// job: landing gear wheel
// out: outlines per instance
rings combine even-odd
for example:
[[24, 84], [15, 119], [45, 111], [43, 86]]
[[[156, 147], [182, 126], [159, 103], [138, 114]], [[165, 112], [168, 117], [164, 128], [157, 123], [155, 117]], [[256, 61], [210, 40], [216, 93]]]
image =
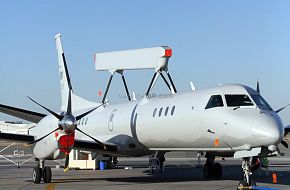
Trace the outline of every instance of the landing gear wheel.
[[213, 167], [214, 168], [213, 172], [213, 176], [216, 178], [221, 178], [222, 176], [222, 168], [221, 164], [217, 163], [215, 163]]
[[35, 167], [33, 170], [33, 176], [32, 174], [33, 181], [35, 184], [39, 184], [41, 180], [42, 174], [42, 169], [39, 167]]
[[250, 181], [250, 184], [247, 184], [246, 180], [242, 180], [241, 182], [240, 180], [237, 190], [247, 190], [254, 189], [251, 187], [255, 187], [256, 186], [256, 182], [253, 180]]
[[250, 189], [249, 186], [245, 180], [242, 180], [241, 182], [240, 180], [237, 190], [245, 190]]
[[204, 165], [203, 170], [204, 177], [207, 179], [209, 179], [213, 176], [214, 172], [214, 167], [211, 165]]
[[49, 167], [44, 167], [43, 173], [43, 177], [44, 183], [50, 183], [51, 181], [52, 175], [51, 168]]

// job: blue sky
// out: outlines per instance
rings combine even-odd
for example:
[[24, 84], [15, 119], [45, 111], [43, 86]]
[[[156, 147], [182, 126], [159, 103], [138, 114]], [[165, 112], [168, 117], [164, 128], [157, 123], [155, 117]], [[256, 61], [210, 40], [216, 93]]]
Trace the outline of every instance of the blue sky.
[[[70, 1], [66, 0], [62, 1], [15, 1], [0, 1], [0, 26], [1, 30], [0, 41], [0, 103], [20, 107], [37, 111], [44, 112], [26, 98], [27, 94], [56, 111], [60, 110], [60, 97], [57, 60], [54, 39], [54, 35], [58, 32], [62, 33], [62, 40], [75, 93], [91, 100], [98, 101], [102, 100], [97, 94], [99, 89], [104, 90], [106, 85], [109, 74], [94, 71], [93, 53], [97, 51], [107, 51], [167, 45], [173, 49], [173, 56], [170, 61], [169, 68], [179, 91], [186, 91], [190, 90], [189, 80], [193, 82], [198, 89], [222, 83], [239, 83], [254, 87], [257, 79], [260, 80], [262, 94], [275, 110], [290, 102], [290, 1], [250, 0], [239, 1], [225, 0], [190, 0], [126, 1], [109, 0], [105, 1]], [[130, 90], [140, 94], [144, 94], [152, 76], [152, 71], [136, 72], [125, 72]], [[124, 90], [118, 75], [113, 82], [109, 97], [112, 102], [126, 101], [119, 98], [119, 94], [124, 94]], [[290, 107], [280, 114], [285, 124], [290, 124]], [[162, 82], [153, 90], [160, 92], [167, 90]], [[0, 119], [14, 119], [5, 115], [0, 113]]]

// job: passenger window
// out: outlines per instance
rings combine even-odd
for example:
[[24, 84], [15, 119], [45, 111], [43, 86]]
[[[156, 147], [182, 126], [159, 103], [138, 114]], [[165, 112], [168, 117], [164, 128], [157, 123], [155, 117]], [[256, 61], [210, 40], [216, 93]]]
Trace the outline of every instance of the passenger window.
[[153, 112], [153, 117], [155, 117], [157, 110], [157, 108], [155, 108]]
[[224, 106], [223, 101], [221, 95], [212, 95], [209, 100], [205, 108], [206, 109], [208, 109], [216, 107], [222, 107]]
[[85, 123], [86, 126], [87, 124], [88, 118], [86, 118]]
[[175, 110], [175, 106], [173, 106], [171, 110], [171, 115], [173, 115]]
[[163, 109], [164, 108], [160, 108], [159, 113], [159, 118], [161, 116]]
[[165, 112], [165, 116], [167, 116], [169, 108], [170, 107], [166, 107]]
[[85, 124], [84, 123], [84, 119], [85, 120], [83, 117], [81, 125]]

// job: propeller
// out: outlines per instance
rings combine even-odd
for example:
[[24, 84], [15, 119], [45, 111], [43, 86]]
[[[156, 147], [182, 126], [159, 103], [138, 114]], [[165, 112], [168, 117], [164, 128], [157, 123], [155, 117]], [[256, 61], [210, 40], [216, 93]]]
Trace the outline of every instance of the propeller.
[[64, 172], [67, 172], [69, 169], [68, 165], [69, 167], [69, 155], [67, 152], [65, 159]]
[[83, 131], [77, 127], [77, 121], [83, 118], [98, 108], [102, 106], [103, 106], [103, 104], [99, 105], [96, 107], [86, 112], [75, 117], [72, 115], [71, 104], [71, 91], [69, 91], [68, 105], [66, 113], [65, 113], [62, 115], [60, 115], [43, 106], [31, 98], [29, 96], [28, 98], [38, 105], [45, 109], [46, 110], [58, 119], [59, 119], [59, 127], [49, 133], [38, 139], [34, 141], [29, 143], [29, 144], [33, 144], [38, 142], [40, 141], [54, 132], [58, 130], [65, 130], [68, 136], [76, 130], [87, 136], [92, 139], [104, 149], [106, 149], [106, 146], [102, 143], [93, 137]]
[[[76, 130], [87, 136], [93, 140], [98, 144], [105, 150], [107, 149], [105, 145], [101, 142], [90, 135], [79, 129], [77, 125], [77, 121], [83, 118], [98, 108], [104, 105], [102, 104], [84, 113], [77, 116], [76, 117], [72, 115], [71, 100], [71, 91], [69, 91], [68, 105], [66, 113], [60, 115], [43, 106], [31, 98], [29, 96], [29, 99], [46, 110], [58, 119], [60, 119], [58, 123], [59, 127], [38, 139], [34, 141], [29, 143], [30, 144], [34, 144], [42, 140], [51, 134], [58, 130], [65, 130], [65, 131], [67, 135], [67, 144], [69, 144], [69, 139], [70, 135], [74, 133], [75, 129]], [[69, 155], [70, 154], [66, 153], [65, 166], [65, 171], [69, 170], [68, 169], [69, 159]]]

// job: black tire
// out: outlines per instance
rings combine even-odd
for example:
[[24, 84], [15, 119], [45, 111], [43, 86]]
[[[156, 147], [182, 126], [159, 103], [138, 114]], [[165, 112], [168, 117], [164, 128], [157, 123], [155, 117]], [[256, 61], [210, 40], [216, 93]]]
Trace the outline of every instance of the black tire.
[[42, 169], [39, 167], [35, 167], [33, 170], [33, 176], [32, 174], [33, 181], [35, 184], [39, 184], [41, 180], [42, 174]]
[[212, 165], [204, 165], [203, 169], [203, 173], [205, 178], [208, 179], [212, 178], [213, 174], [213, 169], [214, 169]]
[[241, 182], [240, 180], [237, 190], [245, 190], [250, 189], [250, 188], [245, 180], [242, 180]]
[[216, 178], [221, 178], [222, 176], [222, 167], [220, 163], [215, 163], [214, 165], [214, 169], [213, 176]]
[[52, 175], [51, 168], [49, 167], [44, 167], [43, 173], [43, 177], [44, 183], [50, 183], [51, 181]]
[[242, 180], [242, 182], [241, 180], [237, 189], [238, 190], [243, 190], [254, 189], [251, 187], [255, 187], [256, 186], [256, 182], [254, 180], [250, 180], [250, 184], [246, 184], [248, 183], [244, 180]]

